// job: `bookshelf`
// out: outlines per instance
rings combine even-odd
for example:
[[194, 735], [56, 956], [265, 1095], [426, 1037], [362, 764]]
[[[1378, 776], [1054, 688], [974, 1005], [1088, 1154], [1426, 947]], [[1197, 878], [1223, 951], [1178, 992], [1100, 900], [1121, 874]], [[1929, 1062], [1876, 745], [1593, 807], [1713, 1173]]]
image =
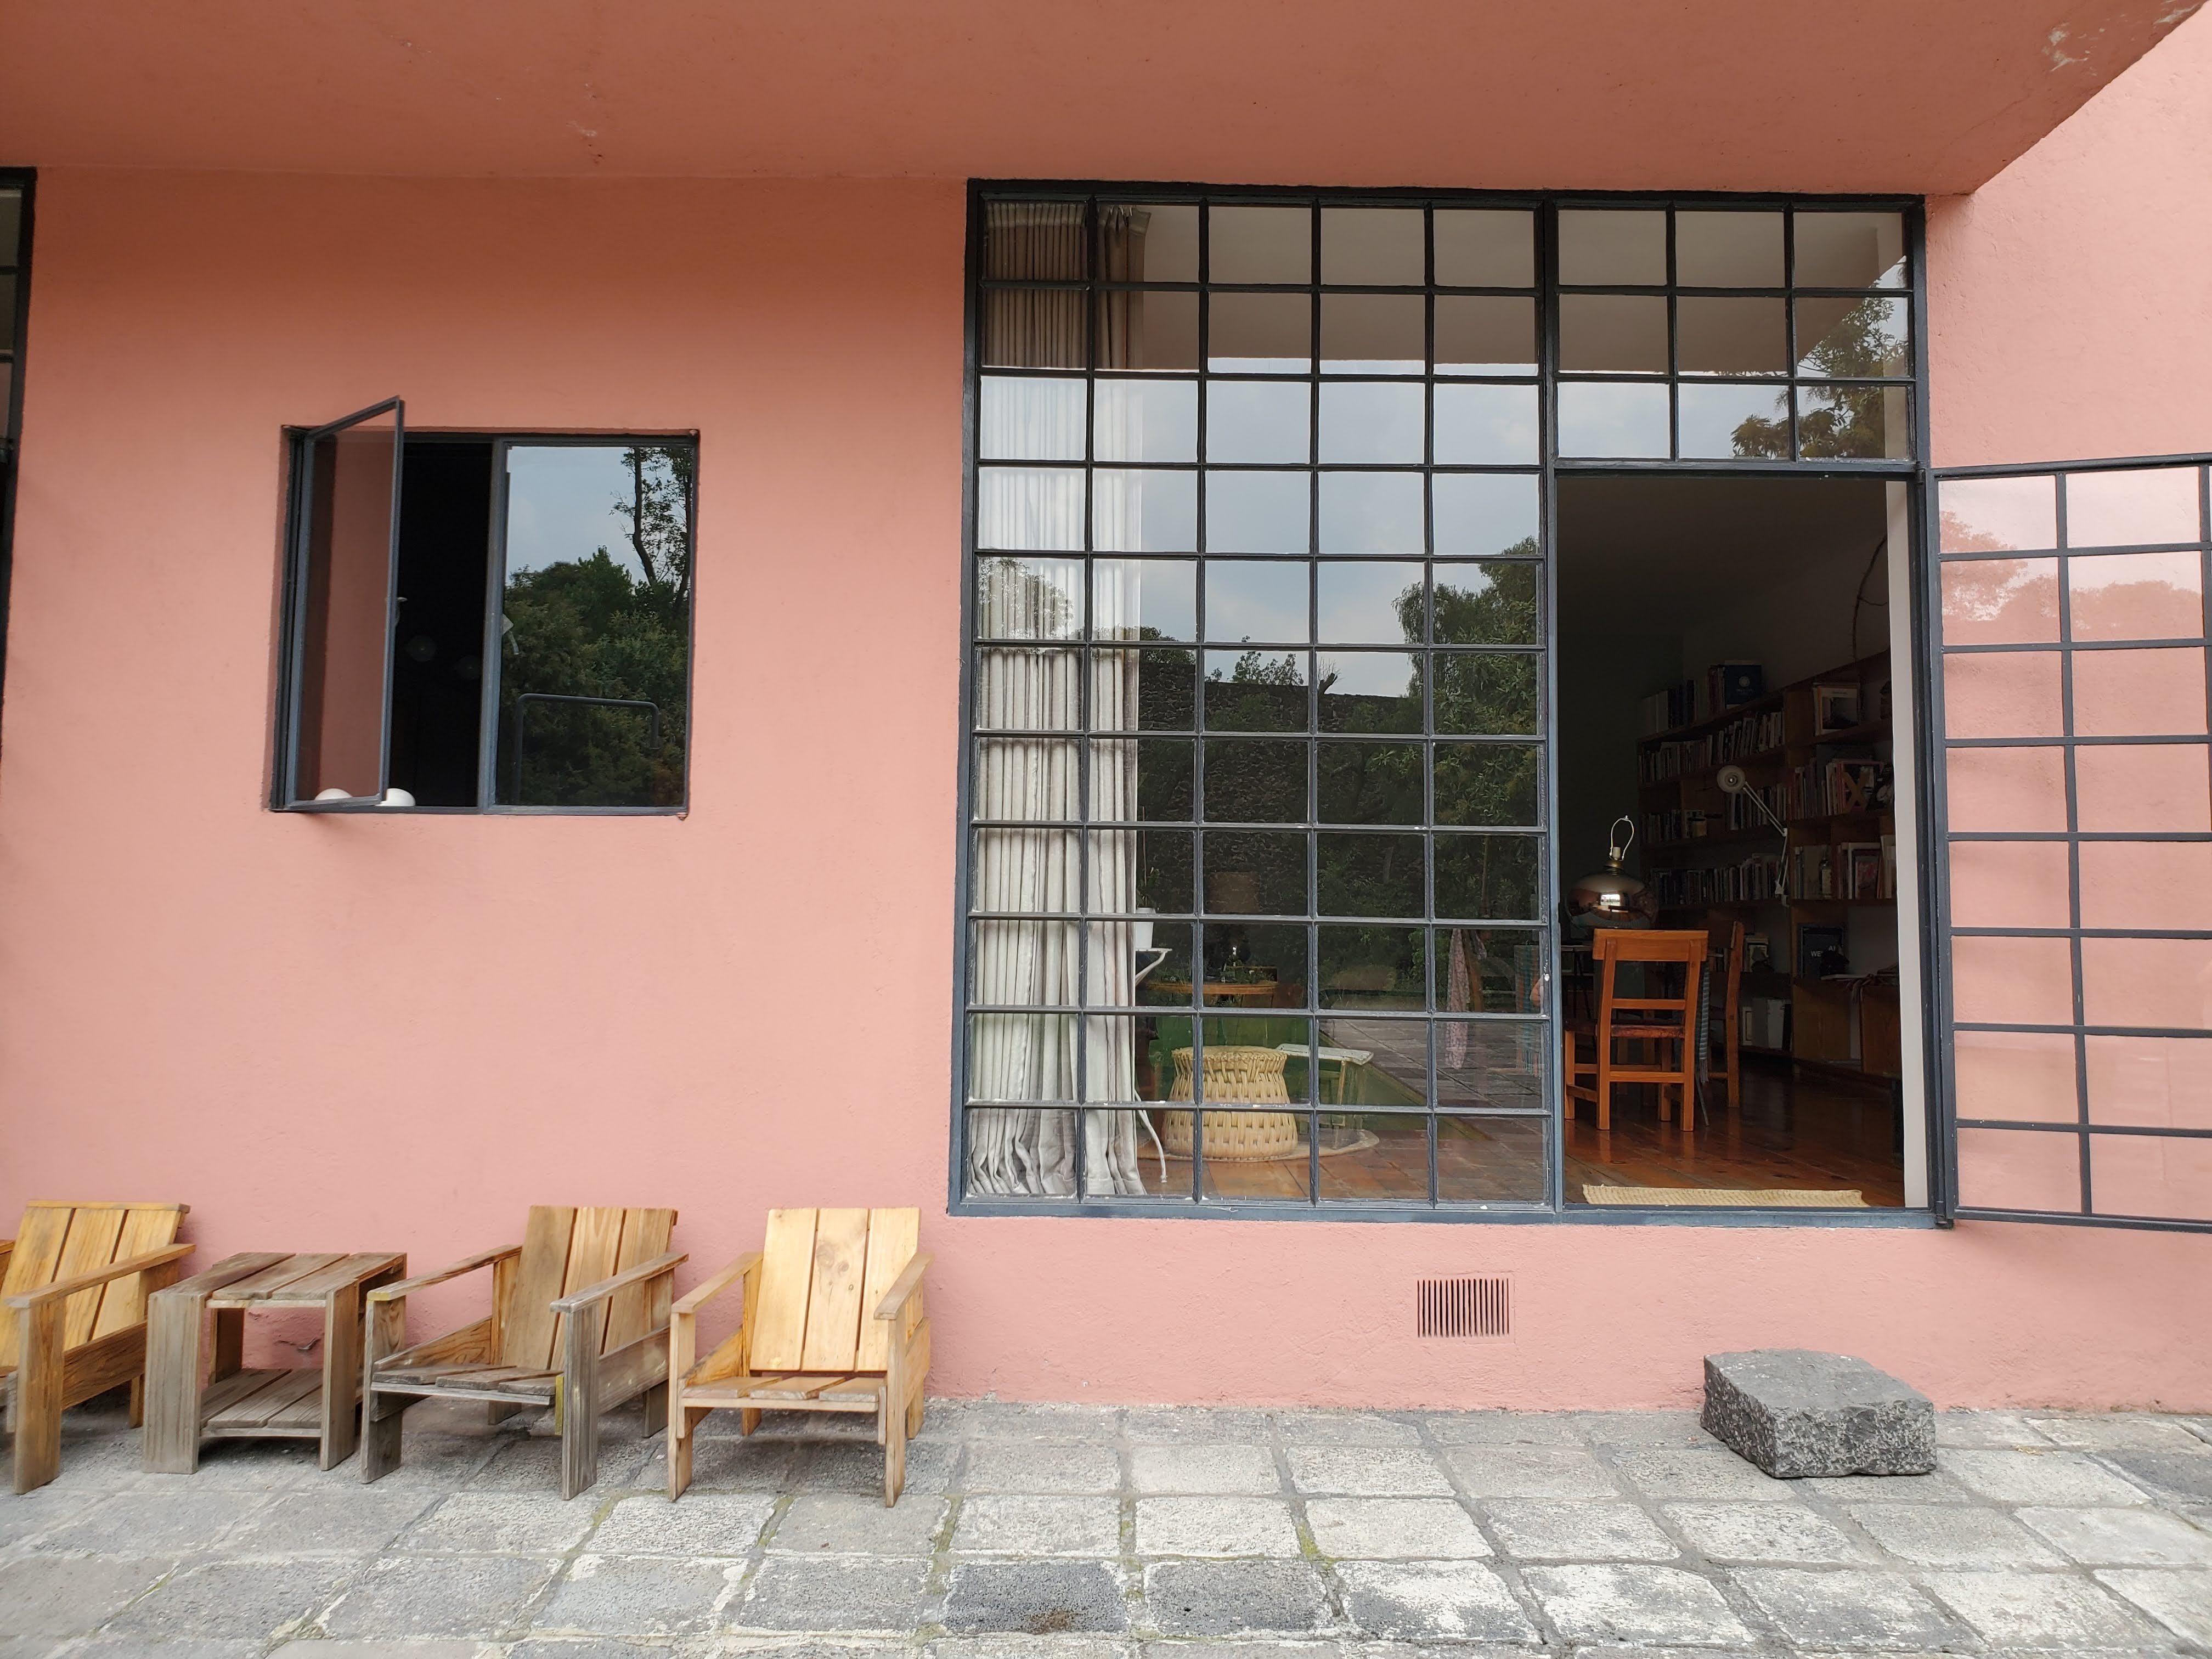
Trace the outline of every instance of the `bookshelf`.
[[[1859, 984], [1821, 972], [1820, 954], [1878, 934], [1885, 911], [1894, 939], [1896, 835], [1888, 653], [1884, 651], [1750, 696], [1739, 664], [1716, 666], [1706, 678], [1644, 698], [1645, 734], [1638, 741], [1638, 829], [1644, 875], [1661, 906], [1660, 926], [1692, 926], [1704, 912], [1742, 921], [1748, 938], [1767, 940], [1768, 964], [1744, 974], [1745, 1049], [1891, 1075], [1898, 1070], [1895, 988]], [[1735, 763], [1789, 828], [1787, 845], [1749, 801], [1720, 788], [1717, 772]]]

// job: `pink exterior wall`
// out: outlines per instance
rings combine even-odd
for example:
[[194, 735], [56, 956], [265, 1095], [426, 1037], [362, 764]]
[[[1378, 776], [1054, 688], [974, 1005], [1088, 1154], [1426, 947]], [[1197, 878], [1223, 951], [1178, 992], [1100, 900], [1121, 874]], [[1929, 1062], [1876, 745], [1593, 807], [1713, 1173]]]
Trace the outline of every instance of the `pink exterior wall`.
[[[1771, 1343], [1844, 1348], [1904, 1373], [1946, 1401], [2212, 1407], [2212, 1361], [2196, 1316], [2212, 1238], [2000, 1225], [1928, 1231], [950, 1219], [945, 1215], [960, 556], [963, 190], [957, 182], [457, 181], [58, 169], [42, 175], [0, 786], [0, 1028], [7, 1104], [0, 1212], [33, 1195], [185, 1199], [203, 1264], [234, 1249], [406, 1248], [418, 1270], [515, 1237], [530, 1201], [676, 1204], [692, 1280], [754, 1241], [770, 1203], [923, 1204], [939, 1392], [1113, 1401], [1632, 1407], [1691, 1399], [1705, 1351]], [[684, 819], [286, 817], [265, 811], [283, 423], [322, 421], [397, 392], [414, 428], [700, 430], [700, 544], [691, 811]], [[1973, 201], [1938, 208], [1931, 248], [1937, 450], [1951, 461], [2212, 447], [2212, 328], [2200, 298], [2212, 223], [2211, 117], [2212, 23], [2197, 21]], [[1518, 1335], [1494, 1346], [1415, 1342], [1409, 1280], [1459, 1271], [1514, 1275]]]

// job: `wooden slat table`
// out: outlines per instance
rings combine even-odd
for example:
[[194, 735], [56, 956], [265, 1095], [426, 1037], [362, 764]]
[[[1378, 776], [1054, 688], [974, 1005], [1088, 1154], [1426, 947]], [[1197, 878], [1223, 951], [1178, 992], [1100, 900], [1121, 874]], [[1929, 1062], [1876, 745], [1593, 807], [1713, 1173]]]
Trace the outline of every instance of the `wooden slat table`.
[[[404, 1253], [240, 1254], [149, 1297], [144, 1462], [152, 1472], [191, 1473], [204, 1439], [269, 1436], [317, 1439], [322, 1469], [349, 1458], [358, 1443], [363, 1338], [363, 1297], [368, 1290], [406, 1275]], [[248, 1370], [242, 1365], [244, 1318], [248, 1310], [316, 1307], [324, 1313], [319, 1366]]]

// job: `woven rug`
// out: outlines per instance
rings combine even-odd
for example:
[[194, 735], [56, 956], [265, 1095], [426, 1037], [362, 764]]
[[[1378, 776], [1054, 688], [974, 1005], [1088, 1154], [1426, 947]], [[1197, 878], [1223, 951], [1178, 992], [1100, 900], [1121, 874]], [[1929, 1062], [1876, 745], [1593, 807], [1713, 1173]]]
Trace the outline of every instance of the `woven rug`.
[[1582, 1188], [1585, 1202], [1598, 1205], [1649, 1206], [1788, 1207], [1792, 1208], [1868, 1207], [1859, 1189], [1734, 1189], [1619, 1186], [1589, 1183]]

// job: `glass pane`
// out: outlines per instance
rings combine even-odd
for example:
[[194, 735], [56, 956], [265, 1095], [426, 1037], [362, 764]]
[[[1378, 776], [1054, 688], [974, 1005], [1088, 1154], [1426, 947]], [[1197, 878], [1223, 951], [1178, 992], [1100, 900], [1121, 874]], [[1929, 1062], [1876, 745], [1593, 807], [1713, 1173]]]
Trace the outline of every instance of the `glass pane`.
[[1328, 294], [1321, 301], [1323, 371], [1420, 374], [1426, 362], [1425, 303], [1421, 296]]
[[21, 219], [21, 194], [19, 190], [0, 190], [0, 264], [12, 264], [17, 262]]
[[2079, 849], [2081, 925], [2088, 928], [2137, 930], [2212, 929], [2212, 843], [2157, 841], [2085, 842]]
[[2063, 842], [1953, 841], [1948, 851], [1953, 921], [1958, 926], [1978, 927], [2065, 928], [2070, 924], [2069, 848]]
[[1097, 460], [1107, 461], [1186, 462], [1196, 459], [1196, 383], [1188, 381], [1101, 380], [1096, 383], [1093, 441]]
[[2193, 550], [2076, 557], [2069, 562], [2071, 637], [2075, 640], [2135, 640], [2201, 637], [2204, 635], [2201, 555]]
[[1783, 216], [1779, 212], [1683, 211], [1675, 215], [1676, 282], [1686, 287], [1778, 288], [1784, 281]]
[[1563, 383], [1558, 388], [1559, 452], [1565, 456], [1585, 458], [1666, 458], [1670, 450], [1668, 389], [1665, 385]]
[[1536, 387], [1525, 386], [1439, 385], [1434, 387], [1434, 460], [1440, 465], [1508, 465], [1533, 463], [1538, 459]]
[[1307, 729], [1310, 715], [1304, 653], [1211, 651], [1206, 652], [1205, 705], [1206, 726], [1214, 731], [1289, 732]]
[[[1991, 748], [1952, 748], [1946, 760], [1946, 817], [1950, 829], [1960, 831], [2062, 832], [2067, 829], [2064, 751], [2057, 747]], [[2084, 763], [2091, 754], [2107, 755], [2124, 751], [2100, 749], [2079, 750], [2079, 759]], [[2087, 775], [2083, 776], [2086, 809]], [[2200, 800], [2199, 815], [2207, 810]], [[2199, 756], [2199, 779], [2203, 776]]]
[[2051, 549], [2057, 547], [2056, 481], [2050, 475], [1941, 480], [1938, 485], [1941, 551], [1946, 554]]
[[1788, 386], [1686, 382], [1679, 390], [1679, 454], [1684, 459], [1788, 459], [1790, 442], [1790, 392]]
[[1194, 836], [1185, 831], [1146, 830], [1138, 833], [1137, 859], [1137, 908], [1164, 914], [1191, 913], [1196, 908], [1194, 882]]
[[1085, 257], [1084, 204], [1079, 201], [992, 201], [984, 205], [983, 275], [988, 281], [1082, 281], [1090, 275]]
[[1541, 1204], [1548, 1200], [1542, 1124], [1531, 1119], [1445, 1117], [1437, 1121], [1437, 1198], [1441, 1204], [1492, 1203]]
[[2074, 1037], [2070, 1034], [1965, 1030], [1955, 1034], [1955, 1085], [1958, 1117], [2070, 1123], [2079, 1117]]
[[1433, 215], [1435, 282], [1447, 287], [1531, 288], [1534, 283], [1534, 216], [1528, 210], [1437, 210]]
[[1906, 388], [1899, 387], [1807, 386], [1799, 388], [1799, 448], [1803, 459], [1893, 459], [1909, 454]]
[[1309, 546], [1312, 483], [1310, 474], [1302, 471], [1271, 472], [1208, 472], [1206, 481], [1206, 543], [1213, 551], [1282, 554], [1307, 552]]
[[[1133, 920], [1093, 920], [1086, 925], [1085, 945], [1090, 953], [1085, 969], [1084, 995], [1091, 1006], [1189, 1006], [1189, 975], [1194, 931], [1189, 922], [1165, 922], [1146, 917]], [[1097, 1039], [1103, 1035], [1113, 1042], [1126, 1042], [1132, 1034], [1127, 1026], [1093, 1024], [1092, 1071], [1086, 1093], [1090, 1098], [1128, 1098], [1128, 1068], [1098, 1053]], [[1104, 832], [1092, 836], [1094, 868], [1103, 861], [1118, 872], [1130, 867], [1135, 837], [1133, 832]], [[1115, 908], [1127, 911], [1134, 882], [1117, 881], [1107, 884], [1123, 888]], [[1154, 994], [1150, 988], [1154, 979], [1182, 985], [1181, 992]]]
[[1127, 681], [1133, 666], [1139, 727], [1149, 731], [1187, 731], [1194, 728], [1197, 652], [1155, 649], [1135, 653], [1112, 652], [1097, 653], [1096, 671]]
[[1312, 280], [1312, 211], [1305, 207], [1243, 206], [1215, 205], [1210, 214], [1209, 280], [1220, 283], [1307, 283]]
[[1424, 388], [1417, 383], [1352, 382], [1326, 383], [1321, 387], [1319, 458], [1323, 463], [1420, 464], [1424, 451]]
[[2073, 974], [2069, 945], [2064, 939], [1972, 936], [1953, 937], [1950, 951], [1954, 1019], [1966, 1024], [2065, 1024], [2073, 1021]]
[[1196, 283], [1199, 274], [1199, 210], [1195, 204], [1160, 204], [1101, 203], [1098, 207], [1099, 229], [1098, 276], [1103, 282]]
[[1435, 302], [1435, 361], [1438, 374], [1533, 374], [1535, 371], [1535, 302], [1529, 299], [1486, 295], [1439, 295]]
[[1322, 925], [1318, 929], [1320, 1007], [1422, 1010], [1425, 1004], [1425, 955], [1424, 930], [1374, 926]]
[[1093, 564], [1092, 632], [1097, 639], [1196, 639], [1195, 565], [1188, 561], [1101, 560]]
[[1799, 374], [1826, 378], [1873, 378], [1904, 376], [1911, 373], [1906, 301], [1901, 298], [1820, 298], [1798, 299], [1796, 307]]
[[[1540, 1109], [1543, 1105], [1547, 1028], [1539, 1022], [1517, 1020], [1443, 1020], [1436, 1027], [1438, 1106], [1449, 1109]], [[1513, 964], [1512, 973], [1523, 977], [1540, 972], [1531, 951], [1528, 959]], [[1534, 934], [1486, 936], [1499, 940], [1531, 940]], [[1468, 938], [1468, 930], [1452, 930], [1457, 938]]]
[[2199, 1030], [2212, 1029], [2212, 941], [2201, 939], [2086, 939], [2081, 941], [2084, 1009], [2089, 1024]]
[[[1177, 1048], [1188, 1050], [1194, 1042], [1194, 1023], [1190, 1018], [1163, 1014], [1138, 1018], [1131, 1033], [1135, 1091], [1139, 1099], [1166, 1100], [1173, 1087], [1176, 1067], [1172, 1056]], [[1182, 1196], [1188, 1192], [1189, 1171], [1187, 1160], [1178, 1170], [1173, 1158], [1167, 1157], [1164, 1143], [1152, 1144], [1161, 1132], [1162, 1115], [1155, 1112], [1145, 1114], [1149, 1133], [1142, 1127], [1144, 1175], [1148, 1186], [1166, 1195]], [[1187, 982], [1181, 987], [1180, 998], [1187, 1003], [1193, 994]]]
[[2089, 1036], [2086, 1040], [2090, 1120], [2099, 1123], [2203, 1131], [2212, 1130], [2212, 1042], [2203, 1039]]
[[1214, 737], [1205, 744], [1205, 809], [1210, 822], [1301, 823], [1308, 820], [1308, 747], [1303, 740]]
[[[1132, 924], [1128, 933], [1134, 957], [1134, 997], [1139, 1006], [1188, 1007], [1194, 1000], [1192, 973], [1194, 927], [1188, 922], [1156, 921], [1148, 918]], [[1160, 1098], [1147, 1089], [1139, 1097]]]
[[1668, 369], [1668, 302], [1663, 297], [1612, 295], [1566, 295], [1560, 298], [1560, 368], [1566, 370], [1666, 373]]
[[[1304, 1004], [1307, 982], [1306, 930], [1303, 923], [1283, 924], [1213, 920], [1204, 925], [1202, 1002], [1209, 1008], [1229, 1008], [1251, 1012]], [[1206, 1036], [1223, 1042], [1242, 1042], [1273, 1035], [1277, 1043], [1291, 1039], [1302, 1052], [1306, 1045], [1305, 1021], [1273, 1018], [1250, 1024], [1208, 1022]], [[1208, 891], [1219, 895], [1223, 903], [1208, 907], [1212, 913], [1244, 902], [1247, 887], [1261, 878], [1251, 872], [1230, 872], [1218, 879], [1209, 872]], [[1300, 1074], [1288, 1079], [1294, 1097], [1304, 1098], [1306, 1079]], [[1300, 850], [1297, 891], [1303, 894], [1303, 854]]]
[[976, 637], [983, 640], [1073, 640], [1079, 635], [1082, 625], [1081, 561], [986, 556], [977, 558]]
[[1133, 372], [1191, 372], [1199, 368], [1199, 295], [1192, 292], [1108, 291], [1097, 295], [1097, 350], [1099, 368]]
[[1414, 1113], [1347, 1114], [1323, 1112], [1319, 1118], [1321, 1141], [1319, 1197], [1322, 1202], [1427, 1202], [1429, 1195], [1427, 1120]]
[[1419, 209], [1327, 208], [1322, 211], [1322, 281], [1325, 283], [1418, 287], [1425, 282], [1424, 214]]
[[2081, 1210], [2079, 1137], [2075, 1134], [2045, 1131], [1962, 1128], [1957, 1132], [1960, 1204], [1966, 1208], [2075, 1212]]
[[986, 377], [981, 377], [979, 418], [979, 453], [983, 459], [1083, 460], [1084, 457], [1084, 382], [1079, 379]]
[[1534, 474], [1437, 474], [1431, 483], [1435, 551], [1438, 556], [1474, 555], [1509, 552], [1534, 556], [1538, 551], [1539, 507], [1538, 480]]
[[1079, 551], [1083, 548], [1084, 474], [1074, 469], [983, 467], [978, 469], [977, 538], [979, 548]]
[[978, 728], [1002, 731], [1073, 731], [1079, 725], [1079, 653], [1071, 649], [1024, 646], [988, 646], [976, 651], [973, 714]]
[[1319, 660], [1321, 730], [1345, 733], [1419, 733], [1423, 727], [1422, 690], [1415, 656], [1400, 653], [1339, 651], [1324, 653]]
[[1087, 360], [1085, 320], [1085, 295], [1080, 289], [991, 289], [981, 292], [981, 361], [985, 368], [1085, 368]]
[[2126, 736], [2203, 733], [2206, 730], [2205, 658], [2202, 648], [2086, 651], [2072, 653], [2074, 733], [2079, 735]]
[[1664, 211], [1644, 210], [1562, 210], [1558, 215], [1559, 281], [1571, 285], [1661, 285], [1667, 282], [1666, 217]]
[[1322, 832], [1316, 837], [1317, 907], [1319, 914], [1334, 916], [1366, 916], [1419, 919], [1424, 908], [1424, 859], [1422, 837], [1417, 835], [1359, 834]]
[[1784, 302], [1778, 299], [1686, 297], [1677, 301], [1678, 366], [1684, 374], [1784, 374], [1790, 368]]
[[1538, 920], [1540, 839], [1522, 835], [1437, 835], [1434, 839], [1436, 915], [1473, 919]]
[[969, 1000], [979, 1006], [1074, 1006], [1077, 1000], [1077, 970], [1080, 945], [1080, 923], [1073, 919], [1060, 921], [993, 919], [970, 923]]
[[[1528, 929], [1438, 929], [1438, 1007], [1450, 1012], [1533, 1013], [1540, 1012], [1545, 957], [1543, 934]], [[1452, 1079], [1446, 1077], [1443, 1103], [1464, 1105], [1522, 1103], [1510, 1097], [1487, 1101], [1471, 1093], [1462, 1094]], [[1467, 1032], [1463, 1046], [1471, 1053], [1483, 1046], [1478, 1033], [1507, 1028], [1471, 1024], [1456, 1029]], [[1516, 1037], [1510, 1044], [1517, 1075], [1524, 1038]], [[1451, 1070], [1462, 1068], [1466, 1057], [1456, 1052], [1462, 1040], [1455, 1036]]]
[[1216, 373], [1306, 374], [1312, 366], [1313, 302], [1307, 294], [1214, 293], [1208, 297], [1206, 368]]
[[[1012, 1200], [1062, 1198], [1073, 1191], [1075, 1139], [1078, 1114], [1073, 1110], [986, 1109], [969, 1109], [964, 1121], [968, 1159], [965, 1191], [978, 1198]], [[994, 1068], [1000, 1065], [1002, 1054], [1026, 1060], [1028, 1036], [994, 1029], [971, 1036], [971, 1056], [979, 1044]]]
[[1435, 568], [1434, 637], [1439, 644], [1536, 644], [1541, 569], [1537, 564], [1516, 562], [1438, 563]]
[[2009, 560], [1978, 559], [1948, 562], [1942, 567], [1943, 637], [1948, 645], [2056, 642], [2059, 635], [2057, 563], [2055, 559]]
[[971, 845], [970, 908], [979, 911], [1075, 912], [1079, 907], [1079, 851], [1076, 833], [1064, 830], [995, 828], [975, 830]]
[[1360, 473], [1324, 471], [1320, 477], [1321, 511], [1319, 546], [1323, 553], [1419, 553], [1423, 550], [1422, 477], [1419, 472]]
[[297, 702], [291, 793], [295, 800], [330, 798], [370, 799], [382, 795], [392, 572], [394, 471], [400, 441], [397, 412], [387, 411], [315, 440], [306, 455], [307, 509], [301, 576], [301, 632], [294, 645]]
[[1304, 382], [1222, 381], [1209, 386], [1206, 416], [1207, 459], [1213, 463], [1306, 462], [1311, 454], [1312, 389]]
[[[2085, 832], [2161, 832], [2203, 833], [2212, 830], [2212, 776], [2208, 776], [2207, 750], [2197, 744], [2125, 745], [2087, 745], [2075, 750], [2079, 828]], [[1953, 822], [1958, 819], [1958, 754], [1951, 761]], [[2019, 828], [2064, 828], [2063, 790], [2059, 796], [2059, 823], [2021, 824]], [[2027, 751], [2056, 757], [2056, 750]]]
[[1534, 653], [1437, 653], [1433, 658], [1435, 730], [1441, 735], [1536, 734], [1540, 719], [1538, 662]]
[[1795, 282], [1798, 287], [1902, 288], [1905, 283], [1903, 216], [1894, 212], [1845, 212], [1801, 211], [1795, 215]]
[[1309, 568], [1304, 562], [1291, 563], [1249, 560], [1208, 560], [1206, 564], [1205, 637], [1218, 641], [1307, 641], [1310, 635]]
[[[537, 805], [666, 806], [683, 803], [690, 624], [692, 452], [686, 447], [516, 447], [508, 449], [498, 787], [501, 801]], [[1065, 597], [1079, 606], [1079, 586]]]
[[[1202, 836], [1206, 908], [1208, 915], [1302, 915], [1306, 909], [1306, 837], [1303, 833], [1227, 830], [1205, 831]], [[1209, 972], [1218, 965], [1212, 953], [1235, 930], [1207, 933]]]
[[1419, 644], [1421, 635], [1423, 569], [1417, 562], [1329, 562], [1317, 566], [1319, 638], [1323, 644]]
[[1418, 824], [1425, 818], [1424, 757], [1419, 743], [1363, 743], [1325, 742], [1317, 746], [1317, 817], [1321, 822], [1340, 824]]
[[2063, 736], [2057, 653], [2035, 652], [1979, 654], [1949, 654], [1943, 659], [1945, 732], [1953, 738], [2012, 738]]
[[2097, 1135], [2091, 1137], [2091, 1187], [2096, 1214], [2212, 1222], [2212, 1141], [2167, 1137]]
[[2197, 541], [2200, 536], [2199, 469], [2191, 467], [2075, 473], [2067, 477], [2067, 532], [2069, 548]]
[[[1203, 1194], [1206, 1200], [1302, 1202], [1309, 1198], [1310, 1169], [1305, 1139], [1306, 1115], [1302, 1109], [1295, 1114], [1248, 1111], [1210, 1111], [1203, 1114], [1205, 1141]], [[1163, 1113], [1170, 1122], [1188, 1114]], [[1170, 1140], [1171, 1157], [1176, 1142]]]
[[[1136, 818], [1154, 822], [1188, 821], [1193, 816], [1194, 745], [1188, 740], [1175, 738], [1104, 739], [1093, 744], [1094, 779], [1134, 768], [1133, 787], [1123, 787]], [[1094, 801], [1094, 820], [1115, 816]]]
[[1435, 823], [1458, 826], [1533, 826], [1538, 822], [1541, 750], [1512, 744], [1439, 744], [1434, 755]]
[[[977, 740], [973, 813], [977, 818], [1040, 822], [1072, 821], [1079, 817], [1080, 801], [1078, 750], [1074, 742], [1040, 738], [984, 738]], [[1014, 653], [986, 653], [987, 657]]]

